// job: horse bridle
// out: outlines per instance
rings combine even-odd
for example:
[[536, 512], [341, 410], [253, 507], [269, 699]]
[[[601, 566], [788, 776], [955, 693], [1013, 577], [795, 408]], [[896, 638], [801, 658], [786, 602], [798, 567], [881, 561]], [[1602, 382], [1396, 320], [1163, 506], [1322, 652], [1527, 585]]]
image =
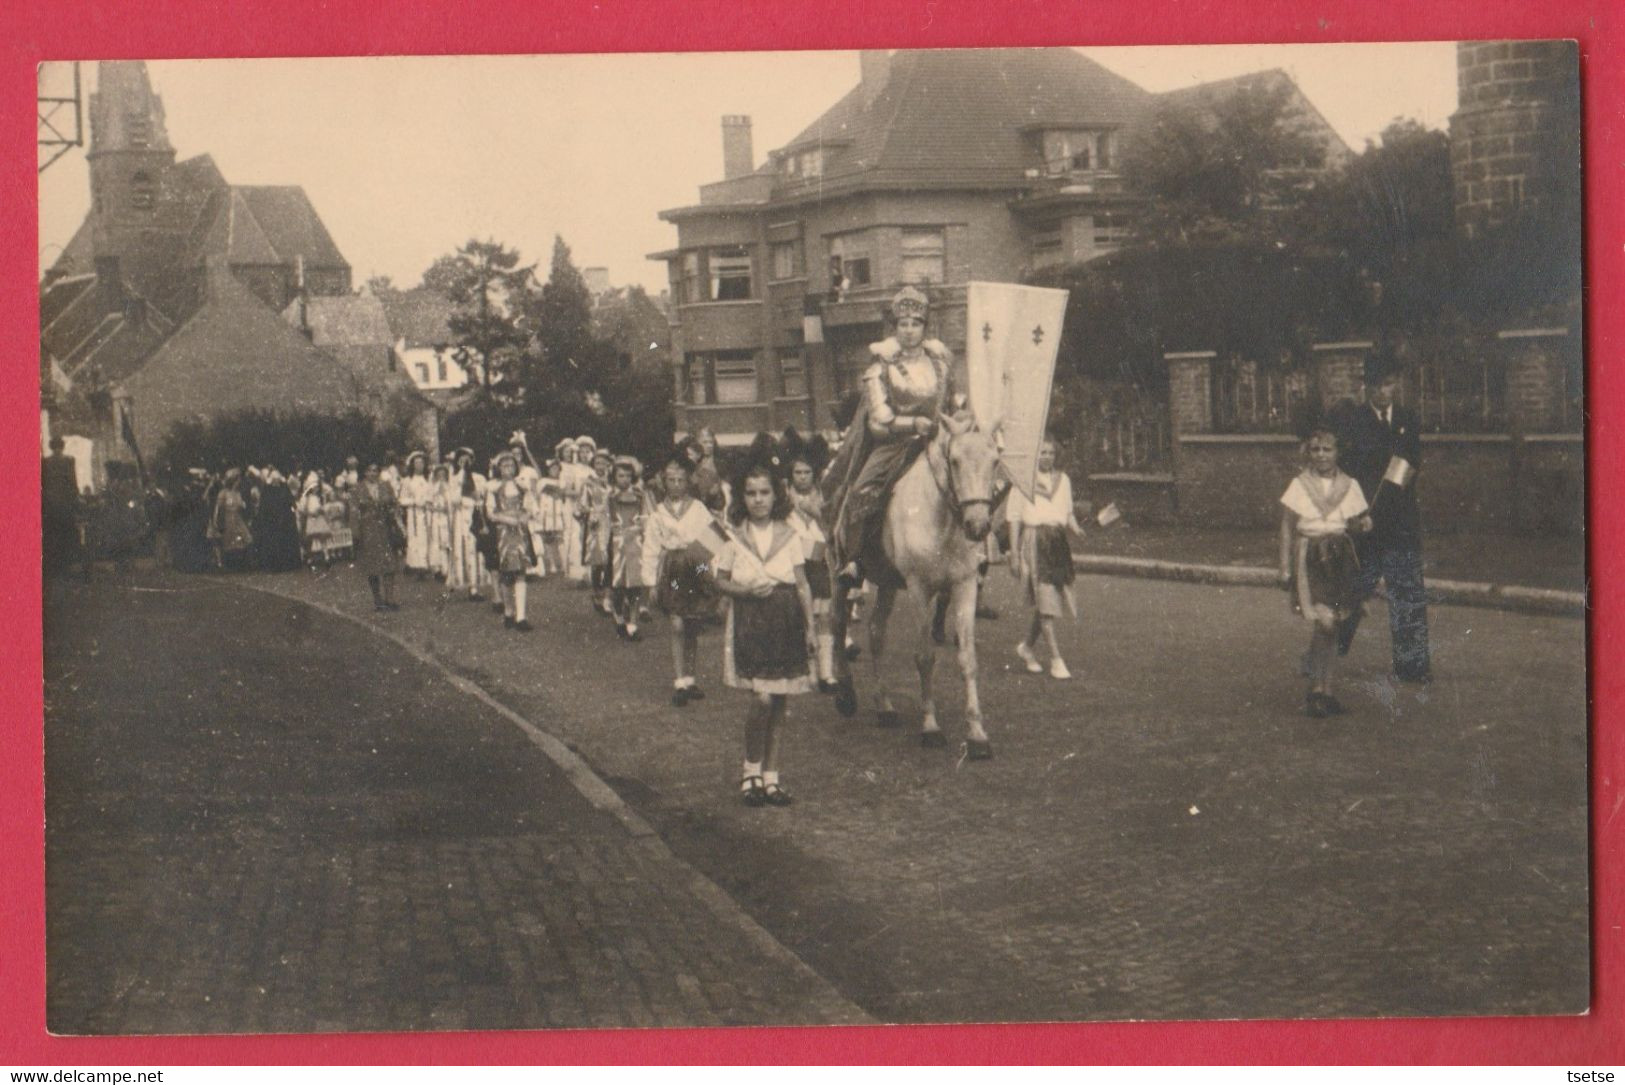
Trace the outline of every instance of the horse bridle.
[[990, 512], [993, 501], [991, 490], [988, 497], [970, 498], [961, 498], [957, 484], [954, 462], [947, 448], [955, 435], [949, 432], [943, 443], [942, 453], [944, 461], [947, 483], [944, 491], [957, 509], [962, 510], [969, 505], [982, 504], [989, 506]]

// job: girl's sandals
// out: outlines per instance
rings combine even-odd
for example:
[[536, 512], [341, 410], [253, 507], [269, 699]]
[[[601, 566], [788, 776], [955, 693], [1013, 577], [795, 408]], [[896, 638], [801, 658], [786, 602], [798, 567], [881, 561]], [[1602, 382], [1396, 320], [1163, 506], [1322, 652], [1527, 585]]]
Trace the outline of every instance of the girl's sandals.
[[763, 783], [763, 779], [759, 774], [742, 777], [740, 788], [740, 798], [744, 805], [758, 807], [769, 801], [768, 793]]
[[790, 805], [793, 801], [791, 794], [777, 782], [765, 784], [763, 790], [765, 802], [771, 805], [783, 807]]

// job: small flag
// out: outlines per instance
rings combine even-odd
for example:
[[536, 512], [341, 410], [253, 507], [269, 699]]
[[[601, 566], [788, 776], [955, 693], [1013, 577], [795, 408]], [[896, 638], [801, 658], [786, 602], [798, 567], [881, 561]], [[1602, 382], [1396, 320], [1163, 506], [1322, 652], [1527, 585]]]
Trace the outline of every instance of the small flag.
[[705, 530], [701, 531], [696, 539], [688, 548], [689, 557], [696, 562], [712, 562], [729, 546], [730, 540], [724, 529], [713, 520]]
[[1114, 501], [1100, 510], [1096, 517], [1097, 523], [1103, 527], [1108, 527], [1122, 519], [1120, 511]]
[[1415, 469], [1412, 463], [1397, 455], [1391, 457], [1383, 476], [1383, 480], [1403, 489], [1415, 476]]

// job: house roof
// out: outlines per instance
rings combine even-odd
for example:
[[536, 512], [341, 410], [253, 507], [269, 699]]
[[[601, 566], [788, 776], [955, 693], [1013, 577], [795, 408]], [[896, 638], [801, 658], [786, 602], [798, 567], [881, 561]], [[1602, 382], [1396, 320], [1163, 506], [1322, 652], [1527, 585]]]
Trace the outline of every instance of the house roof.
[[362, 295], [314, 296], [295, 300], [284, 315], [296, 324], [301, 323], [309, 330], [312, 342], [319, 347], [356, 346], [378, 346], [389, 348], [395, 340], [384, 306], [376, 296]]
[[443, 295], [423, 287], [406, 291], [391, 291], [380, 297], [394, 341], [404, 340], [405, 349], [431, 348], [451, 343], [454, 339], [448, 323], [457, 310], [455, 304]]
[[1027, 169], [1041, 165], [1041, 149], [1024, 131], [1036, 127], [1127, 126], [1137, 122], [1154, 98], [1148, 92], [1072, 49], [992, 49], [984, 50], [904, 50], [892, 56], [886, 86], [869, 102], [861, 83], [786, 145], [786, 150], [823, 145], [832, 151], [817, 183], [824, 187], [846, 180], [888, 181], [945, 185], [1020, 184]]
[[1324, 141], [1330, 151], [1341, 156], [1352, 156], [1352, 151], [1285, 69], [1272, 68], [1197, 84], [1164, 92], [1157, 97], [1163, 102], [1197, 108], [1208, 106], [1234, 94], [1257, 88], [1271, 89], [1286, 88], [1290, 93], [1291, 106], [1296, 112], [1300, 123], [1309, 123], [1318, 139]]

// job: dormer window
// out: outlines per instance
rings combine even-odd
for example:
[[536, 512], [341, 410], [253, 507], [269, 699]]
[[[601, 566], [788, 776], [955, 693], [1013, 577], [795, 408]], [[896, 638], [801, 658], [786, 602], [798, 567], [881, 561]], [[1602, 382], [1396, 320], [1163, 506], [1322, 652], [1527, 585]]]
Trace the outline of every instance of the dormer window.
[[823, 147], [784, 154], [781, 161], [781, 169], [785, 177], [801, 179], [819, 177], [824, 171], [824, 152]]
[[1113, 169], [1117, 163], [1117, 140], [1115, 131], [1104, 129], [1053, 129], [1044, 131], [1042, 149], [1047, 173], [1052, 176], [1063, 175], [1071, 172]]
[[143, 171], [139, 171], [131, 176], [129, 201], [132, 209], [139, 210], [151, 210], [155, 206], [157, 189], [154, 181], [150, 175]]

